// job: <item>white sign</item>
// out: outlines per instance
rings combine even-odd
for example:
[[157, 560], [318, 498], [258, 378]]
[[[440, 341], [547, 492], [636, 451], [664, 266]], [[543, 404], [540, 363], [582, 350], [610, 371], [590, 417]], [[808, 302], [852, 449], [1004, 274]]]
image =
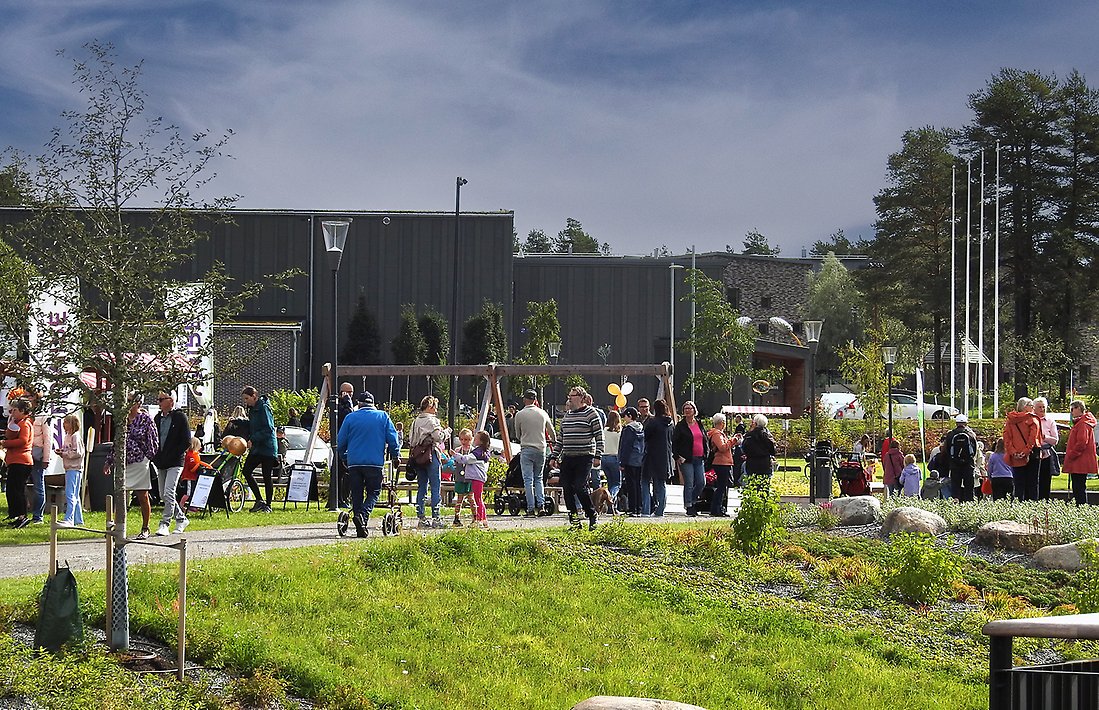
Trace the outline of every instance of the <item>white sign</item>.
[[297, 464], [291, 468], [286, 500], [288, 502], [310, 502], [310, 496], [311, 486], [315, 472], [312, 466], [307, 464]]
[[216, 476], [212, 475], [205, 475], [199, 474], [196, 484], [194, 492], [188, 503], [189, 507], [198, 509], [202, 509], [207, 507], [209, 496], [212, 490]]
[[[177, 345], [177, 352], [195, 364], [195, 371], [202, 375], [202, 382], [192, 386], [191, 390], [200, 406], [207, 407], [211, 406], [213, 401], [213, 365], [210, 347], [213, 327], [213, 303], [210, 291], [203, 283], [186, 283], [173, 286], [167, 302], [169, 308], [176, 308], [189, 317]], [[186, 386], [181, 386], [174, 399], [182, 406], [187, 401]]]

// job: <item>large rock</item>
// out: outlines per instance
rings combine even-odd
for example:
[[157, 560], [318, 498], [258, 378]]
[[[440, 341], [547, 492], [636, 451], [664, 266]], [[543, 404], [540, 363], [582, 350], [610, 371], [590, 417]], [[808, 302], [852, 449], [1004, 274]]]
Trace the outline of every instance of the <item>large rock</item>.
[[615, 696], [593, 696], [573, 706], [572, 710], [706, 710], [699, 706], [666, 700], [656, 699], [623, 697]]
[[903, 506], [890, 511], [886, 516], [883, 523], [882, 536], [905, 532], [912, 533], [925, 533], [933, 535], [938, 535], [946, 531], [947, 525], [945, 519], [933, 512], [910, 506]]
[[881, 502], [874, 496], [855, 496], [853, 497], [843, 497], [832, 500], [832, 512], [838, 516], [840, 526], [859, 525], [866, 525], [879, 521], [881, 517]]
[[1099, 540], [1093, 539], [1060, 545], [1049, 545], [1041, 548], [1034, 554], [1034, 563], [1043, 568], [1054, 570], [1077, 571], [1083, 569], [1084, 565], [1080, 551], [1080, 546], [1089, 542], [1094, 544], [1099, 543]]
[[981, 526], [976, 533], [975, 542], [980, 545], [993, 548], [1029, 553], [1039, 549], [1045, 541], [1045, 536], [1038, 530], [1029, 524], [1005, 520], [1003, 521], [992, 521]]

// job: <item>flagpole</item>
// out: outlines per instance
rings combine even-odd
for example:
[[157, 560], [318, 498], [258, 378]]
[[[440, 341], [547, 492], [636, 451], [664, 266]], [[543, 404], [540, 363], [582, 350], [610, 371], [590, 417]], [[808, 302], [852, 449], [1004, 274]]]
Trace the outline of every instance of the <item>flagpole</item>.
[[956, 266], [955, 248], [956, 226], [956, 163], [952, 167], [951, 229], [950, 242], [951, 263], [950, 269], [950, 374], [949, 395], [951, 408], [955, 408], [956, 390]]
[[983, 342], [984, 314], [984, 250], [985, 228], [985, 152], [983, 148], [980, 153], [981, 166], [980, 177], [980, 187], [979, 252], [978, 287], [978, 334], [977, 332], [979, 357], [977, 365], [977, 418], [983, 418], [983, 393], [984, 381], [983, 372], [984, 350]]
[[999, 386], [999, 310], [1000, 306], [999, 287], [999, 266], [1000, 260], [999, 251], [1000, 197], [1000, 143], [997, 139], [996, 146], [996, 171], [994, 233], [994, 306], [993, 310], [994, 326], [994, 348], [993, 379], [994, 417], [1000, 417]]
[[971, 270], [970, 266], [971, 252], [971, 157], [967, 161], [967, 198], [965, 261], [965, 308], [964, 312], [965, 324], [963, 346], [963, 363], [964, 367], [963, 386], [963, 404], [962, 411], [968, 418], [969, 412], [969, 359], [970, 341], [971, 283]]

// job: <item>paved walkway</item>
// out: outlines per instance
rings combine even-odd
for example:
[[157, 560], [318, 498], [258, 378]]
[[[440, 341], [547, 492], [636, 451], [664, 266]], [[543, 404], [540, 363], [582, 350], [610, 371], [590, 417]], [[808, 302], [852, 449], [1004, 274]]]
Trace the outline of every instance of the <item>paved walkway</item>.
[[[202, 559], [256, 553], [272, 549], [303, 547], [353, 541], [356, 537], [342, 538], [337, 534], [334, 514], [332, 523], [321, 523], [192, 531], [186, 532], [188, 561]], [[0, 547], [0, 578], [6, 578], [41, 575], [47, 573], [49, 562], [49, 543]], [[105, 543], [101, 540], [59, 541], [57, 558], [61, 564], [67, 564], [75, 571], [103, 570], [106, 563]], [[131, 544], [126, 548], [130, 564], [178, 562], [178, 550], [165, 546], [181, 539], [175, 535], [162, 538], [150, 538], [149, 544]], [[566, 521], [565, 515], [529, 519], [521, 516], [489, 515], [489, 524], [493, 529], [512, 530], [562, 527]], [[682, 522], [687, 520], [682, 503], [682, 487], [669, 485], [665, 519], [625, 518], [632, 523]], [[739, 505], [738, 491], [730, 491], [730, 512], [734, 512]], [[381, 537], [378, 519], [371, 519], [371, 539]], [[405, 530], [405, 534], [420, 532], [412, 528]], [[406, 526], [416, 522], [405, 517]], [[693, 520], [708, 520], [705, 516]]]

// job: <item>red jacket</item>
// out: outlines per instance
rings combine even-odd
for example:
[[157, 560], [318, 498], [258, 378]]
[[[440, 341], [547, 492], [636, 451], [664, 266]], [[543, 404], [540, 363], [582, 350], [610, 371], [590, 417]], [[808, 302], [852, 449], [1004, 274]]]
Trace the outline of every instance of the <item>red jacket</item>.
[[[6, 465], [32, 465], [31, 445], [32, 435], [32, 423], [30, 417], [24, 419], [17, 424], [11, 419], [2, 444], [6, 450]], [[13, 425], [17, 428], [13, 430], [9, 427]]]
[[1096, 455], [1094, 428], [1096, 424], [1096, 419], [1091, 412], [1085, 412], [1081, 417], [1077, 418], [1069, 434], [1064, 461], [1061, 467], [1063, 472], [1075, 474], [1099, 474], [1099, 460]]
[[1037, 416], [1030, 412], [1016, 412], [1008, 412], [1005, 424], [1003, 434], [1005, 448], [1004, 457], [1009, 466], [1016, 467], [1021, 467], [1026, 465], [1032, 450], [1041, 446], [1041, 439], [1040, 426]]

